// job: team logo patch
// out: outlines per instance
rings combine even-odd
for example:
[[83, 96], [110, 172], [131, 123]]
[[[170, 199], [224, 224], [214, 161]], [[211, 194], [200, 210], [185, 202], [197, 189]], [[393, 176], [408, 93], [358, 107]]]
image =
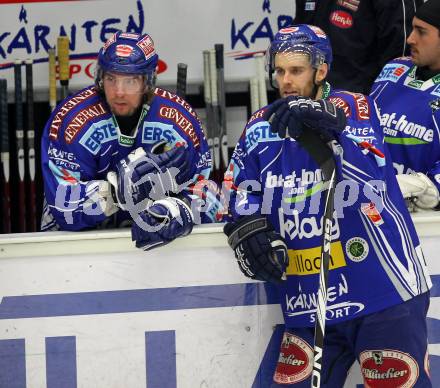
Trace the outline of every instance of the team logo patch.
[[384, 222], [381, 216], [379, 211], [377, 209], [375, 203], [371, 202], [370, 203], [364, 204], [361, 205], [361, 212], [365, 215], [377, 226], [381, 226]]
[[360, 262], [364, 260], [367, 256], [369, 252], [369, 247], [367, 241], [364, 239], [359, 237], [355, 237], [348, 240], [346, 244], [345, 249], [347, 255], [349, 259], [355, 262]]
[[137, 45], [143, 52], [145, 56], [145, 59], [148, 60], [153, 56], [155, 55], [155, 52], [154, 43], [152, 39], [149, 35], [146, 35], [143, 39], [138, 42]]
[[116, 48], [116, 55], [120, 57], [129, 57], [133, 51], [133, 49], [131, 46], [127, 45], [117, 45]]
[[369, 350], [361, 353], [359, 357], [360, 364], [365, 386], [372, 388], [408, 388], [413, 387], [419, 375], [419, 369], [417, 364], [413, 357], [406, 353], [395, 350]]
[[281, 345], [279, 357], [274, 376], [274, 381], [279, 384], [293, 384], [305, 380], [311, 375], [313, 363], [313, 350], [309, 344], [299, 337], [285, 331]]
[[343, 11], [335, 11], [330, 14], [330, 15], [329, 19], [332, 24], [340, 28], [347, 29], [352, 27], [353, 25], [353, 20], [352, 16], [348, 13]]

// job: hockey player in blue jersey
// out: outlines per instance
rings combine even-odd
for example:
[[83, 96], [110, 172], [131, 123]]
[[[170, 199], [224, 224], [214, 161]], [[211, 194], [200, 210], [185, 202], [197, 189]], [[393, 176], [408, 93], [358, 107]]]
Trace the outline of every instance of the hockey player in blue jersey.
[[165, 244], [173, 239], [190, 233], [193, 225], [192, 193], [191, 188], [194, 183], [208, 178], [211, 166], [211, 158], [200, 122], [195, 112], [187, 102], [171, 92], [155, 87], [158, 58], [152, 38], [147, 34], [117, 32], [107, 41], [98, 54], [95, 84], [80, 91], [61, 102], [52, 114], [44, 130], [42, 141], [42, 165], [46, 203], [43, 211], [42, 230], [81, 230], [106, 226], [119, 226], [128, 220], [132, 225], [132, 236], [139, 248], [148, 249]]
[[350, 366], [357, 360], [360, 365], [365, 386], [377, 388], [390, 387], [431, 387], [427, 363], [428, 356], [426, 319], [431, 283], [416, 232], [398, 186], [388, 152], [384, 146], [374, 102], [367, 96], [333, 89], [325, 80], [331, 65], [332, 55], [329, 40], [323, 31], [312, 25], [297, 25], [279, 30], [267, 51], [267, 65], [270, 80], [279, 91], [281, 98], [253, 114], [235, 148], [225, 179], [230, 188], [230, 211], [234, 220], [225, 225], [224, 230], [241, 271], [249, 278], [277, 283], [286, 326], [271, 387], [290, 385], [310, 387], [313, 362], [314, 331], [323, 229], [322, 221], [324, 202], [322, 174], [319, 167], [297, 139], [306, 131], [312, 131], [327, 141], [331, 139], [336, 165], [337, 181], [333, 222], [329, 230], [331, 237], [331, 254], [327, 293], [326, 326], [320, 386], [330, 388], [343, 387]]
[[380, 110], [382, 130], [391, 155], [403, 196], [409, 199], [409, 204], [412, 209], [434, 209], [439, 205], [440, 175], [440, 2], [436, 0], [429, 0], [419, 8], [413, 20], [413, 29], [407, 40], [411, 48], [411, 57], [398, 58], [388, 63], [383, 69], [373, 84], [371, 94]]

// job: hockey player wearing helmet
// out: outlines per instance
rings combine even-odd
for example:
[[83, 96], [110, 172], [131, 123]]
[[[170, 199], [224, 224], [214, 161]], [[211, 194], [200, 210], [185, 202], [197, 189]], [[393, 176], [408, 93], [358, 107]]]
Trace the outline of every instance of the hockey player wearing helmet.
[[331, 44], [323, 31], [312, 25], [295, 25], [278, 31], [267, 51], [267, 67], [271, 83], [279, 90], [281, 98], [253, 114], [235, 148], [226, 176], [230, 182], [230, 212], [234, 220], [225, 225], [224, 231], [235, 254], [239, 268], [248, 278], [272, 282], [277, 288], [286, 326], [273, 379], [261, 383], [268, 387], [287, 386], [310, 387], [314, 360], [314, 326], [316, 322], [321, 249], [324, 230], [323, 221], [325, 189], [320, 168], [301, 143], [302, 132], [312, 131], [331, 145], [336, 165], [336, 181], [335, 209], [332, 225], [325, 224], [326, 232], [331, 235], [326, 312], [326, 327], [320, 374], [314, 374], [313, 387], [343, 388], [350, 367], [355, 361], [359, 362], [365, 387], [431, 387], [427, 361], [427, 334], [426, 319], [431, 283], [416, 232], [400, 191], [379, 129], [379, 121], [373, 101], [362, 94], [334, 90], [326, 80], [332, 61]]
[[[190, 105], [183, 99], [172, 93], [155, 86], [158, 57], [152, 38], [147, 34], [116, 32], [100, 49], [97, 61], [95, 83], [62, 101], [53, 112], [44, 130], [42, 141], [42, 163], [46, 204], [43, 211], [42, 230], [78, 230], [132, 224], [132, 237], [139, 248], [150, 249], [167, 243], [176, 238], [190, 233], [194, 222], [191, 201], [195, 198], [191, 189], [193, 184], [208, 177], [211, 169], [211, 158], [199, 119]], [[203, 215], [205, 223], [210, 221]]]
[[413, 21], [413, 28], [407, 40], [411, 50], [411, 57], [396, 58], [385, 65], [372, 87], [371, 95], [380, 110], [381, 118], [381, 127], [392, 158], [400, 187], [411, 211], [435, 209], [439, 210], [440, 190], [440, 135], [439, 131], [440, 121], [440, 2], [436, 0], [429, 0], [418, 9]]

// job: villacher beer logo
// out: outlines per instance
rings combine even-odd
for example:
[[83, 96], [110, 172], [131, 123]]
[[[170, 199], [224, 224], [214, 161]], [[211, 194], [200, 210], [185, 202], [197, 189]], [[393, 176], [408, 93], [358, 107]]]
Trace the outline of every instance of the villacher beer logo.
[[304, 380], [311, 375], [313, 363], [313, 350], [309, 344], [299, 337], [285, 331], [283, 338], [278, 361], [274, 377], [274, 381], [279, 384], [290, 384], [299, 382]]
[[361, 367], [361, 371], [364, 379], [365, 386], [373, 388], [412, 388], [419, 375], [419, 371], [417, 363], [409, 354], [394, 350], [369, 350], [361, 353], [359, 359]]

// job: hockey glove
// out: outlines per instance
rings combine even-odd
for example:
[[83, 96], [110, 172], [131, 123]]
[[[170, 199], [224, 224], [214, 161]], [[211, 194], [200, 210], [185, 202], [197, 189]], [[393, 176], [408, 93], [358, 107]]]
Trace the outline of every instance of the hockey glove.
[[233, 223], [227, 223], [224, 227], [224, 232], [228, 237], [228, 243], [234, 251], [240, 269], [244, 275], [252, 279], [267, 281], [278, 283], [285, 279], [285, 270], [288, 264], [288, 257], [286, 245], [279, 234], [275, 232], [266, 217], [259, 215], [245, 216]]
[[145, 199], [156, 200], [163, 198], [170, 192], [177, 193], [180, 185], [186, 182], [190, 177], [191, 168], [188, 157], [190, 153], [183, 147], [177, 147], [165, 152], [159, 154], [151, 153], [147, 153], [143, 148], [139, 147], [125, 158], [119, 161], [116, 165], [116, 171], [110, 171], [107, 175], [107, 179], [114, 188], [115, 200], [123, 210], [127, 210], [131, 204], [136, 204]]
[[136, 247], [145, 250], [149, 250], [167, 244], [176, 238], [185, 236], [191, 233], [193, 226], [193, 217], [192, 212], [188, 205], [183, 201], [177, 198], [169, 197], [156, 201], [149, 207], [145, 211], [140, 213], [138, 218], [132, 226], [132, 240], [136, 242]]
[[425, 174], [418, 172], [420, 173], [406, 174], [400, 174], [396, 175], [399, 186], [403, 196], [409, 202], [408, 206], [410, 210], [414, 211], [412, 204], [421, 209], [434, 209], [439, 203], [440, 198], [438, 189], [430, 179]]
[[288, 136], [298, 140], [304, 130], [313, 130], [317, 132], [324, 141], [337, 140], [341, 132], [345, 129], [346, 121], [346, 116], [342, 109], [336, 107], [329, 101], [322, 99], [314, 101], [308, 98], [292, 96], [283, 99], [279, 99], [269, 106], [264, 115], [263, 118], [271, 123], [271, 131], [278, 134], [282, 139]]

